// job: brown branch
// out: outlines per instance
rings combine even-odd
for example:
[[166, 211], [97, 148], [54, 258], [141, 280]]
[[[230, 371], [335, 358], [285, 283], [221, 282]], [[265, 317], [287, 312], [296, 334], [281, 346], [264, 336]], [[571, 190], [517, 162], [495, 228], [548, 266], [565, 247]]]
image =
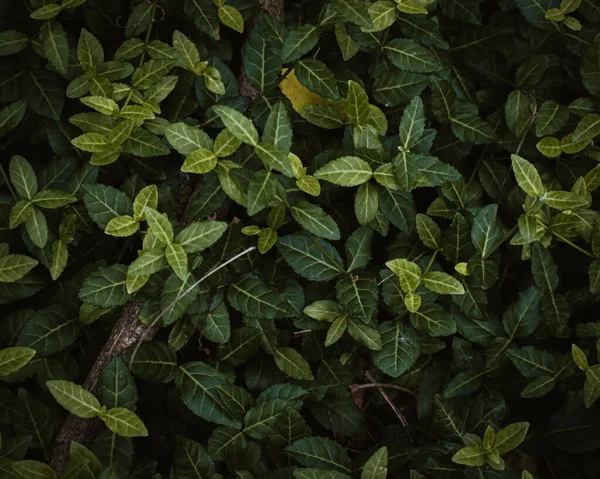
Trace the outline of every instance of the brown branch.
[[350, 386], [351, 392], [363, 389], [374, 388], [379, 388], [377, 389], [385, 388], [392, 389], [403, 392], [415, 398], [418, 397], [416, 393], [406, 388], [392, 384], [380, 383], [367, 383], [365, 384], [353, 384]]
[[[381, 386], [375, 386], [378, 391], [379, 392], [398, 418], [404, 427], [410, 427], [406, 418], [385, 392]], [[376, 383], [373, 377], [368, 371], [366, 374], [367, 379], [373, 383]]]
[[[140, 300], [131, 300], [123, 309], [121, 316], [113, 328], [109, 337], [92, 367], [83, 385], [88, 390], [93, 392], [98, 382], [100, 374], [114, 356], [121, 356], [133, 344], [139, 339], [147, 328], [139, 321], [138, 316], [143, 304]], [[103, 423], [97, 418], [90, 419], [80, 418], [70, 414], [65, 421], [55, 439], [50, 464], [53, 469], [60, 475], [69, 461], [71, 442], [78, 442], [86, 446], [90, 446], [103, 429]], [[145, 340], [151, 340], [156, 333], [157, 329], [153, 329], [146, 334]]]

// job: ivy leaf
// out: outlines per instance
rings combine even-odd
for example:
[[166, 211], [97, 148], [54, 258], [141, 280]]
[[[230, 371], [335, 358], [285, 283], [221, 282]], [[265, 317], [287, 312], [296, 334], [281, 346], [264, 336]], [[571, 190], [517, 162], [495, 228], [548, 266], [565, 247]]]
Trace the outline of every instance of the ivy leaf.
[[421, 350], [421, 343], [416, 331], [408, 324], [402, 323], [395, 321], [388, 321], [381, 324], [378, 329], [381, 336], [382, 345], [381, 349], [373, 354], [373, 359], [376, 366], [384, 373], [394, 378], [399, 377], [412, 367], [419, 357]]
[[548, 191], [543, 197], [543, 202], [547, 205], [551, 207], [562, 211], [580, 208], [588, 204], [587, 198], [571, 192], [563, 191]]
[[312, 281], [327, 281], [334, 278], [344, 272], [342, 260], [339, 254], [332, 245], [324, 240], [316, 240], [314, 243], [309, 236], [303, 235], [291, 235], [282, 237], [278, 241], [277, 246], [286, 261], [293, 270], [298, 274]]
[[89, 214], [92, 219], [100, 228], [105, 229], [111, 219], [117, 216], [127, 215], [132, 213], [132, 201], [122, 192], [112, 187], [98, 184], [96, 185], [83, 185], [86, 192], [83, 197], [84, 202]]
[[425, 127], [425, 116], [423, 103], [420, 97], [416, 96], [404, 111], [400, 124], [399, 133], [401, 143], [405, 149], [410, 149], [419, 139], [422, 135]]
[[56, 479], [56, 475], [52, 468], [44, 463], [33, 460], [21, 460], [10, 463], [11, 471], [15, 473], [20, 477], [25, 478]]
[[19, 52], [25, 48], [29, 40], [27, 36], [23, 33], [15, 30], [7, 30], [0, 32], [0, 56], [12, 55]]
[[334, 0], [333, 4], [338, 12], [344, 16], [347, 21], [351, 22], [367, 29], [372, 29], [374, 26], [368, 11], [364, 4], [357, 0]]
[[378, 293], [377, 282], [374, 278], [364, 277], [357, 277], [348, 276], [339, 280], [336, 285], [336, 296], [339, 303], [344, 305], [345, 309], [366, 323], [370, 321], [377, 307]]
[[228, 291], [228, 299], [232, 306], [237, 310], [250, 317], [269, 319], [275, 319], [278, 315], [287, 312], [283, 309], [284, 299], [281, 294], [267, 284], [261, 279], [255, 275], [249, 274], [240, 280], [230, 285]]
[[230, 5], [222, 5], [218, 7], [218, 14], [219, 18], [223, 24], [236, 31], [243, 34], [244, 28], [244, 21], [241, 13], [234, 7]]
[[531, 163], [519, 156], [513, 154], [511, 157], [512, 164], [518, 184], [527, 194], [535, 198], [540, 196], [544, 193], [544, 189], [541, 178], [535, 167]]
[[458, 464], [470, 466], [483, 466], [486, 462], [486, 451], [483, 447], [477, 446], [469, 446], [459, 450], [452, 458], [453, 462]]
[[113, 266], [101, 268], [91, 274], [85, 279], [79, 292], [79, 296], [81, 300], [87, 303], [102, 307], [119, 306], [125, 304], [129, 298], [126, 288], [126, 277], [127, 267], [123, 265], [113, 265]]
[[493, 204], [484, 207], [478, 212], [475, 218], [471, 232], [471, 238], [474, 244], [484, 258], [488, 255], [500, 240], [502, 236], [500, 228], [496, 225], [497, 205]]
[[348, 83], [348, 90], [346, 106], [346, 113], [352, 124], [360, 126], [364, 125], [367, 123], [369, 115], [369, 100], [367, 94], [360, 84], [351, 80]]
[[223, 234], [227, 228], [227, 223], [219, 221], [205, 221], [203, 222], [197, 222], [187, 227], [178, 234], [175, 239], [176, 243], [182, 246], [186, 253], [191, 254], [202, 251], [215, 243]]
[[174, 123], [167, 126], [164, 130], [165, 135], [170, 144], [182, 155], [189, 155], [194, 151], [200, 149], [213, 149], [213, 142], [207, 133], [202, 130], [188, 125], [184, 123]]
[[163, 384], [171, 382], [175, 377], [177, 370], [177, 360], [176, 353], [167, 344], [162, 342], [152, 341], [153, 342], [143, 343], [133, 361], [131, 370], [132, 374], [152, 383], [161, 383]]
[[83, 387], [71, 382], [62, 380], [51, 380], [46, 383], [48, 389], [58, 403], [71, 413], [79, 417], [86, 418], [96, 417], [100, 412], [101, 405], [95, 396]]
[[275, 195], [277, 186], [277, 180], [274, 174], [266, 170], [258, 170], [250, 181], [248, 192], [248, 204], [247, 202], [248, 214], [251, 216], [255, 215], [266, 207]]
[[229, 131], [242, 142], [255, 146], [258, 144], [258, 133], [252, 122], [242, 114], [230, 107], [221, 105], [216, 105], [211, 108], [219, 117]]
[[386, 266], [399, 278], [400, 286], [404, 292], [410, 292], [415, 290], [418, 286], [421, 280], [422, 270], [416, 263], [402, 258], [399, 258], [386, 262]]
[[123, 437], [144, 437], [148, 435], [148, 432], [145, 426], [139, 417], [133, 412], [125, 408], [116, 408], [109, 409], [102, 418], [109, 430]]
[[77, 47], [77, 56], [80, 64], [84, 71], [90, 71], [97, 65], [104, 61], [104, 51], [102, 46], [98, 39], [86, 29], [84, 27], [81, 31]]
[[518, 447], [522, 443], [526, 436], [529, 428], [529, 423], [525, 422], [520, 422], [518, 423], [511, 424], [497, 432], [493, 446], [495, 448], [502, 454], [510, 451]]
[[22, 156], [16, 155], [11, 160], [9, 167], [10, 180], [17, 193], [23, 198], [31, 200], [36, 194], [38, 190], [38, 183], [37, 178], [30, 163], [24, 158]]
[[19, 125], [23, 119], [27, 110], [27, 104], [25, 100], [20, 100], [6, 106], [0, 110], [0, 137], [5, 135], [5, 134]]

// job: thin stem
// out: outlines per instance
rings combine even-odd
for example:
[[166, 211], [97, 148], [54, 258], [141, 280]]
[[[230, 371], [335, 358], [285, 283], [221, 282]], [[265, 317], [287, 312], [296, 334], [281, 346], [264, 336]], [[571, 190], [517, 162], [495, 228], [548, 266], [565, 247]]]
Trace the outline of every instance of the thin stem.
[[590, 253], [582, 248], [578, 246], [566, 238], [565, 238], [559, 234], [555, 233], [553, 233], [557, 238], [569, 245], [580, 252], [593, 259], [595, 259], [594, 255]]
[[435, 250], [430, 260], [422, 274], [420, 279], [419, 282], [419, 283], [423, 280], [424, 276], [428, 273], [436, 258], [439, 251], [440, 250]]
[[413, 397], [417, 397], [416, 393], [406, 388], [392, 384], [380, 383], [367, 383], [365, 384], [354, 384], [350, 386], [351, 390], [356, 390], [374, 388], [385, 388], [397, 390], [405, 393]]
[[[408, 428], [409, 424], [407, 420], [403, 414], [391, 400], [382, 387], [376, 387], [376, 388], [398, 418], [403, 426]], [[364, 376], [371, 382], [375, 383], [373, 376], [368, 372]], [[412, 441], [412, 436], [411, 439]]]
[[[145, 38], [144, 42], [144, 46], [138, 67], [138, 69], [142, 67], [145, 61], [148, 46], [153, 26], [155, 22], [155, 16], [157, 5], [158, 0], [153, 0], [151, 15], [151, 20], [147, 29]], [[128, 105], [130, 101], [133, 94], [133, 87], [129, 93], [125, 102], [122, 108]]]
[[503, 236], [503, 238], [499, 241], [497, 245], [492, 248], [489, 252], [485, 254], [482, 259], [485, 260], [490, 256], [503, 244], [510, 238], [517, 229], [519, 225], [515, 225], [507, 234]]
[[19, 201], [17, 196], [11, 184], [7, 174], [3, 165], [0, 162], [0, 172], [15, 202]]
[[129, 369], [131, 369], [135, 357], [149, 330], [151, 330], [165, 314], [171, 310], [181, 299], [189, 294], [201, 283], [216, 272], [256, 249], [256, 246], [250, 247], [221, 264], [211, 270], [182, 293], [174, 299], [172, 303], [164, 309], [144, 331], [140, 336], [129, 362]]

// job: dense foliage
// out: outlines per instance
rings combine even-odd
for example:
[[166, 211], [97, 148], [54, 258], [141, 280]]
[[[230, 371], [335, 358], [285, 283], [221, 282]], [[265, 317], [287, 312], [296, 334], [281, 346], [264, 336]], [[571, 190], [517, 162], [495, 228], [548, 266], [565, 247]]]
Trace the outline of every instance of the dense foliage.
[[[600, 3], [596, 0], [367, 0], [287, 1], [281, 19], [282, 0], [0, 0], [0, 478], [240, 478], [301, 479], [468, 478], [600, 478], [600, 322], [596, 322], [600, 293], [600, 148], [593, 143], [600, 137]], [[61, 466], [59, 430], [73, 439]], [[76, 428], [66, 419], [69, 413], [82, 418]], [[82, 434], [91, 423], [98, 431]]]

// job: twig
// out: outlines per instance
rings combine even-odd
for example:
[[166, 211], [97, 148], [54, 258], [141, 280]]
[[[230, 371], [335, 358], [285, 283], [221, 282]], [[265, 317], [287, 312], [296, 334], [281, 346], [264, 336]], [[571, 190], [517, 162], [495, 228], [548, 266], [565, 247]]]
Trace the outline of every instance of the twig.
[[356, 390], [372, 388], [385, 388], [392, 389], [403, 392], [415, 398], [418, 397], [416, 393], [404, 387], [392, 384], [382, 383], [367, 383], [365, 384], [353, 384], [349, 387], [352, 391]]
[[[406, 418], [403, 414], [391, 400], [385, 392], [381, 386], [375, 386], [378, 391], [382, 396], [396, 415], [400, 421], [403, 426], [408, 428], [409, 424]], [[373, 377], [370, 372], [366, 372], [365, 377], [373, 383], [376, 383]]]
[[146, 331], [141, 334], [133, 351], [129, 363], [129, 368], [131, 370], [134, 359], [146, 336], [146, 332], [150, 331], [157, 325], [159, 320], [168, 312], [183, 298], [192, 292], [195, 288], [209, 277], [218, 271], [223, 268], [252, 251], [256, 249], [256, 246], [250, 247], [214, 268], [179, 295], [155, 318]]

